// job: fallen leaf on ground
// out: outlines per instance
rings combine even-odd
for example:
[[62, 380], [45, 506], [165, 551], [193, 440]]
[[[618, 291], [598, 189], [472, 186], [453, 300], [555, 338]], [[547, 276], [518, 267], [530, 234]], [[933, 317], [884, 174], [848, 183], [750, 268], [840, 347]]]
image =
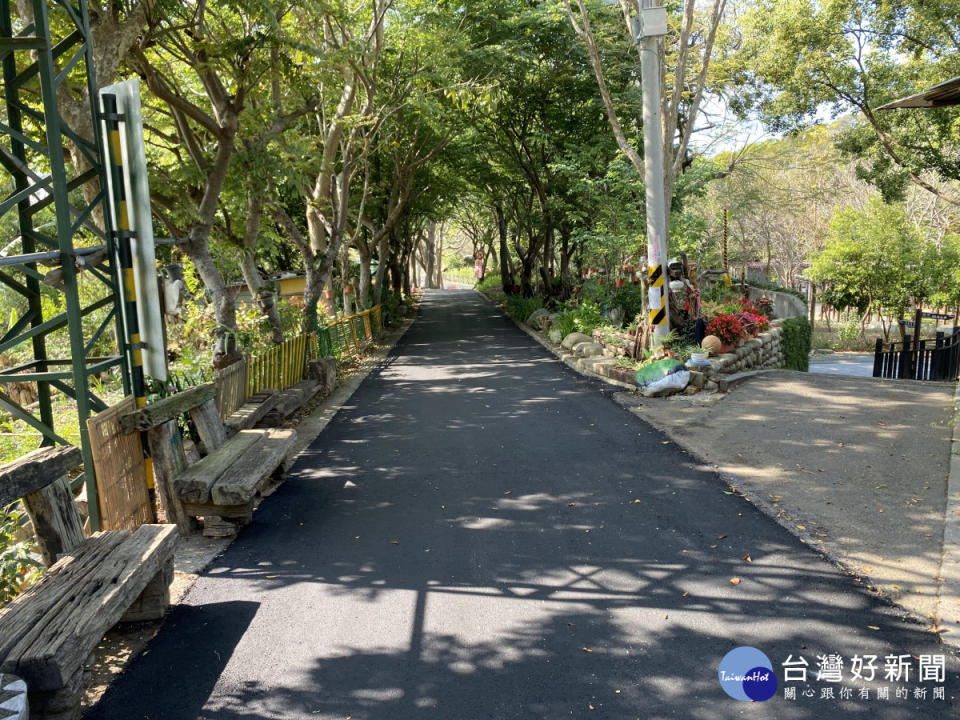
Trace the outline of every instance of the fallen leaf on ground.
[[503, 494], [506, 495], [511, 495], [512, 493], [512, 491], [507, 491]]
[[592, 649], [584, 647], [583, 649], [582, 647], [583, 652], [588, 653], [592, 653]]
[[738, 577], [732, 577], [729, 582], [733, 585], [738, 585], [741, 583], [741, 579]]
[[867, 628], [873, 630], [877, 631], [881, 629], [877, 626], [872, 625], [868, 625]]
[[719, 537], [716, 538], [720, 540], [727, 538], [727, 535], [725, 534], [717, 536]]
[[747, 554], [743, 556], [742, 559], [749, 563], [752, 563], [752, 557], [748, 554]]
[[394, 540], [393, 539], [392, 544], [397, 545], [399, 545], [399, 541], [398, 540]]
[[641, 502], [641, 500], [640, 499], [636, 499], [632, 502], [635, 504], [640, 504]]

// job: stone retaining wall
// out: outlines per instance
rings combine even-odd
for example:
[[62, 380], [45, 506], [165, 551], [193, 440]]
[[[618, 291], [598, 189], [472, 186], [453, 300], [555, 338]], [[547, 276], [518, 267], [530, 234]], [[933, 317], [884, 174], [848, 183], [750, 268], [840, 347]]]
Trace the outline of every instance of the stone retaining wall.
[[729, 353], [710, 358], [710, 366], [691, 368], [703, 373], [708, 381], [715, 382], [723, 376], [750, 370], [782, 368], [784, 364], [784, 357], [781, 345], [782, 328], [774, 327], [752, 339], [744, 341]]

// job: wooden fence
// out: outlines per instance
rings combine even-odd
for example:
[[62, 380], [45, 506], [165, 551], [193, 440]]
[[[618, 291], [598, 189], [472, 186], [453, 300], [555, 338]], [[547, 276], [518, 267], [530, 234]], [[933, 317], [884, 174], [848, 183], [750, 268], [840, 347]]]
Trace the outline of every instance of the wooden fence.
[[960, 370], [960, 333], [956, 332], [948, 338], [940, 331], [933, 340], [920, 340], [915, 347], [911, 338], [899, 343], [889, 343], [889, 347], [885, 347], [882, 339], [877, 339], [876, 343], [873, 376], [883, 378], [908, 379], [928, 381], [956, 381]]
[[308, 362], [313, 356], [314, 343], [312, 334], [303, 334], [271, 348], [257, 356], [247, 358], [215, 373], [216, 405], [221, 418], [225, 419], [238, 410], [251, 396], [266, 389], [285, 390], [303, 380]]

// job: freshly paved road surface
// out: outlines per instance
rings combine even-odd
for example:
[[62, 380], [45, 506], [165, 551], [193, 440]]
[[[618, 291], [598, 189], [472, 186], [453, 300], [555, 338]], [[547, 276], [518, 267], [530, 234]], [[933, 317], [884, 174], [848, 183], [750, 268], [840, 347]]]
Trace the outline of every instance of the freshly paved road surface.
[[[123, 720], [293, 718], [352, 720], [567, 718], [941, 718], [956, 717], [958, 664], [930, 633], [866, 593], [725, 486], [644, 422], [613, 403], [606, 388], [565, 368], [472, 291], [429, 292], [417, 321], [390, 357], [299, 459], [287, 483], [257, 511], [253, 524], [204, 574], [156, 637], [87, 718]], [[797, 684], [797, 699], [748, 704], [726, 697], [717, 680], [718, 664], [728, 650], [748, 644], [766, 652], [783, 682], [782, 662], [802, 655], [810, 667], [810, 685]], [[916, 657], [908, 682], [883, 682], [883, 656], [947, 654], [946, 700], [933, 700], [934, 682], [918, 683]], [[817, 655], [841, 654], [845, 684], [816, 682]], [[849, 682], [850, 657], [876, 654], [880, 673], [873, 682]], [[880, 687], [889, 688], [890, 700], [876, 699]], [[898, 687], [910, 688], [909, 699], [897, 699]], [[843, 687], [855, 688], [852, 699], [841, 699]], [[870, 700], [859, 700], [859, 687], [869, 688]], [[926, 688], [926, 699], [914, 699], [916, 687]], [[820, 700], [825, 689], [837, 699]]]
[[822, 374], [849, 375], [863, 377], [873, 377], [874, 356], [870, 354], [860, 354], [843, 353], [833, 355], [819, 356], [811, 359], [809, 365], [809, 372]]

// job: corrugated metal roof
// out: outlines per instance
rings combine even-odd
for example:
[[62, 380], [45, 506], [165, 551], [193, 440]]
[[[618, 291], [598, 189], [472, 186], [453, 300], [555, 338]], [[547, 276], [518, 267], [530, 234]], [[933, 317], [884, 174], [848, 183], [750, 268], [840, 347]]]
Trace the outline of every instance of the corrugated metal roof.
[[956, 77], [928, 89], [920, 93], [893, 101], [877, 108], [879, 110], [883, 110], [903, 108], [920, 108], [950, 106], [960, 104], [960, 77]]

